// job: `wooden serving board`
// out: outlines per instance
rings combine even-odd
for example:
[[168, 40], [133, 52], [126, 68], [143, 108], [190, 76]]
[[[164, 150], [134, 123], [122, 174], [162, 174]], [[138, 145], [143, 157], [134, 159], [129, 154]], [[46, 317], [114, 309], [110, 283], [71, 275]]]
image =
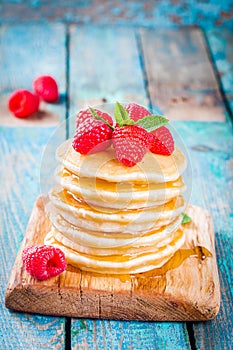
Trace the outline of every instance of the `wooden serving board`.
[[212, 319], [218, 313], [220, 302], [220, 290], [214, 243], [214, 231], [212, 221], [209, 212], [199, 207], [189, 206], [187, 212], [192, 218], [192, 222], [184, 225], [186, 237], [185, 245], [177, 253], [163, 268], [157, 269], [152, 273], [123, 276], [98, 275], [82, 271], [71, 266], [59, 276], [45, 281], [39, 281], [31, 277], [24, 269], [21, 256], [24, 248], [33, 244], [42, 244], [45, 234], [50, 230], [50, 222], [45, 214], [43, 197], [39, 197], [35, 203], [25, 236], [10, 277], [5, 299], [6, 307], [18, 311], [51, 315], [91, 318], [132, 320], [165, 321], [205, 320]]

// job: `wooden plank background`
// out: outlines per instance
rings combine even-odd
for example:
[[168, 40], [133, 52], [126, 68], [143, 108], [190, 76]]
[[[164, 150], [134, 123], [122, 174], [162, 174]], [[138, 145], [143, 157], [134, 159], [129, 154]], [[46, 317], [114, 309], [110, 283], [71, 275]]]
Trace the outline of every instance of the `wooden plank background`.
[[0, 349], [59, 349], [65, 347], [65, 318], [36, 316], [11, 312], [4, 307], [4, 296], [10, 272], [14, 262], [16, 254], [24, 234], [33, 204], [40, 191], [40, 167], [43, 151], [54, 129], [50, 125], [58, 124], [58, 117], [54, 118], [55, 114], [62, 119], [65, 113], [65, 103], [56, 105], [45, 105], [51, 113], [46, 112], [40, 117], [31, 120], [25, 125], [28, 121], [15, 118], [7, 111], [5, 102], [9, 93], [18, 88], [31, 88], [32, 79], [39, 74], [47, 73], [52, 74], [58, 79], [61, 92], [65, 91], [66, 82], [65, 73], [65, 36], [64, 25], [45, 25], [41, 28], [33, 25], [27, 26], [17, 25], [15, 26], [2, 26], [0, 33], [0, 65], [1, 69], [0, 124], [0, 149], [0, 162], [1, 166], [0, 179], [0, 206], [1, 210], [0, 233], [0, 244], [1, 278], [0, 291], [1, 299], [0, 308], [1, 312], [0, 321]]
[[210, 51], [216, 67], [218, 76], [219, 76], [222, 90], [226, 99], [225, 101], [227, 105], [230, 109], [233, 114], [233, 93], [232, 89], [233, 83], [233, 31], [229, 29], [219, 30], [221, 29], [210, 29], [206, 31], [206, 37], [209, 44]]
[[[124, 102], [135, 101], [142, 104], [147, 105], [148, 101], [144, 87], [143, 74], [140, 68], [140, 61], [138, 53], [135, 32], [129, 28], [104, 28], [96, 27], [92, 28], [87, 26], [81, 28], [73, 25], [70, 29], [70, 72], [69, 76], [70, 88], [70, 101], [69, 116], [71, 117], [75, 115], [79, 109], [91, 105], [101, 105], [111, 103], [117, 100]], [[70, 122], [70, 136], [74, 131], [72, 122]]]
[[211, 212], [213, 219], [215, 229], [216, 241], [216, 249], [220, 280], [221, 292], [221, 302], [220, 311], [216, 319], [210, 322], [195, 322], [193, 325], [197, 349], [227, 349], [231, 343], [231, 323], [232, 311], [230, 306], [232, 302], [232, 253], [233, 249], [232, 238], [233, 223], [232, 216], [233, 209], [232, 196], [232, 169], [233, 160], [232, 158], [233, 144], [232, 132], [227, 123], [221, 123], [213, 122], [206, 128], [206, 123], [186, 122], [174, 122], [175, 126], [185, 141], [192, 163], [192, 193], [191, 202], [207, 209]]
[[[33, 343], [33, 349], [50, 348], [84, 349], [99, 348], [140, 349], [143, 343], [146, 349], [226, 349], [231, 345], [230, 333], [231, 329], [229, 304], [232, 299], [231, 290], [231, 258], [232, 240], [230, 234], [233, 228], [232, 215], [232, 198], [229, 190], [232, 186], [232, 133], [214, 70], [209, 58], [203, 34], [200, 30], [157, 31], [141, 29], [94, 27], [71, 25], [68, 31], [63, 24], [1, 26], [0, 30], [0, 66], [4, 68], [4, 73], [1, 77], [0, 98], [0, 151], [1, 164], [0, 181], [0, 204], [2, 215], [0, 224], [2, 242], [0, 251], [2, 264], [0, 293], [1, 297], [0, 336], [7, 349], [30, 349]], [[163, 111], [174, 119], [185, 119], [185, 121], [174, 121], [173, 125], [182, 137], [188, 149], [192, 161], [193, 175], [192, 203], [200, 205], [212, 211], [216, 232], [216, 244], [222, 291], [222, 300], [220, 312], [215, 320], [204, 323], [189, 324], [187, 332], [187, 323], [153, 323], [81, 320], [75, 319], [71, 320], [71, 332], [65, 335], [65, 319], [14, 313], [5, 309], [3, 302], [7, 280], [23, 235], [33, 203], [40, 190], [39, 175], [43, 149], [52, 133], [58, 120], [53, 121], [47, 116], [42, 116], [43, 124], [51, 127], [41, 127], [41, 121], [32, 121], [37, 128], [25, 127], [25, 122], [9, 116], [6, 107], [7, 94], [16, 88], [25, 87], [30, 88], [33, 77], [43, 73], [53, 74], [58, 80], [63, 97], [60, 104], [43, 106], [62, 120], [75, 114], [77, 109], [88, 103], [104, 103], [119, 99], [120, 101], [134, 99], [141, 103]], [[219, 70], [224, 67], [224, 74], [220, 75], [223, 92], [231, 105], [232, 80], [227, 75], [232, 72], [232, 61], [227, 44], [233, 39], [230, 33], [222, 34], [223, 42], [219, 38], [219, 33], [209, 31], [207, 35], [215, 65]], [[171, 68], [175, 61], [175, 70], [180, 71], [181, 75], [176, 77], [174, 86]], [[70, 124], [66, 127], [72, 137], [74, 125]], [[66, 130], [59, 135], [60, 140], [65, 138]], [[195, 344], [191, 338], [194, 331]], [[200, 68], [204, 76], [198, 74]], [[167, 48], [163, 43], [166, 39]], [[192, 113], [185, 113], [191, 109]]]
[[191, 349], [184, 323], [161, 323], [149, 322], [145, 323], [133, 321], [129, 321], [119, 322], [121, 321], [85, 320], [76, 320], [72, 322], [71, 334], [72, 344], [72, 349], [93, 349], [97, 348], [102, 349], [169, 349], [175, 349], [179, 350], [186, 349]]
[[8, 22], [22, 21], [26, 22], [31, 21], [63, 21], [67, 23], [87, 24], [110, 25], [127, 25], [147, 27], [162, 28], [167, 28], [183, 26], [199, 26], [206, 28], [224, 25], [232, 29], [232, 0], [227, 0], [221, 1], [215, 0], [195, 1], [177, 0], [156, 0], [158, 1], [150, 0], [145, 1], [137, 0], [130, 1], [118, 0], [111, 1], [105, 0], [95, 0], [81, 1], [71, 0], [64, 2], [64, 0], [49, 1], [31, 0], [2, 0], [0, 4], [1, 16], [0, 21], [3, 23]]
[[[103, 98], [107, 103], [115, 100], [126, 101], [135, 100], [143, 104], [147, 104], [146, 96], [143, 79], [143, 73], [140, 68], [139, 53], [137, 47], [135, 34], [131, 29], [95, 28], [92, 30], [88, 27], [81, 28], [75, 26], [71, 27], [70, 46], [70, 92], [71, 100], [78, 107], [83, 105], [84, 99], [87, 104], [92, 103], [96, 104], [103, 103]], [[170, 330], [169, 332], [170, 342], [176, 345], [178, 349], [186, 346], [187, 331], [183, 324], [179, 323], [175, 324], [170, 324]], [[166, 333], [167, 326], [163, 323], [152, 323], [150, 330], [150, 334], [139, 333], [140, 344], [144, 343], [146, 338], [150, 339], [154, 339], [153, 334], [160, 333]], [[112, 336], [119, 328], [123, 327], [124, 322], [117, 322], [112, 321], [112, 328], [109, 329], [109, 336], [111, 342]], [[97, 346], [101, 348], [101, 344], [96, 340], [94, 335], [88, 339], [90, 348]], [[72, 319], [72, 325], [73, 329], [79, 329], [80, 320]], [[132, 341], [125, 336], [122, 347], [127, 347]], [[93, 323], [98, 322], [86, 320], [86, 328], [89, 329]], [[157, 349], [164, 349], [164, 343], [157, 342]], [[75, 109], [72, 103], [68, 115], [73, 115]], [[76, 349], [76, 338], [72, 342], [72, 348]], [[98, 98], [95, 101], [91, 100], [92, 95]], [[113, 348], [118, 343], [112, 343]], [[82, 345], [84, 339], [79, 341]], [[71, 131], [73, 128], [73, 124], [71, 124]], [[181, 335], [177, 339], [177, 334]], [[137, 324], [135, 321], [131, 324]], [[103, 323], [99, 323], [100, 327]], [[72, 137], [72, 130], [70, 134]]]
[[[33, 25], [15, 24], [17, 25], [4, 25], [0, 27], [0, 65], [1, 69], [0, 100], [0, 106], [1, 116], [0, 125], [13, 126], [47, 126], [56, 125], [66, 117], [66, 87], [67, 83], [66, 78], [66, 37], [65, 26], [62, 24], [43, 24], [43, 26]], [[42, 74], [51, 75], [59, 82], [59, 88], [61, 95], [60, 103], [52, 104], [41, 103], [39, 112], [35, 115], [25, 120], [12, 117], [7, 108], [7, 103], [10, 93], [16, 89], [28, 89], [32, 92], [32, 82], [34, 78]]]
[[141, 29], [139, 39], [141, 42], [145, 66], [146, 75], [148, 82], [148, 89], [153, 110], [159, 109], [172, 120], [224, 121], [224, 107], [213, 70], [206, 51], [204, 39], [200, 30], [196, 29], [162, 30], [153, 31], [155, 30]]

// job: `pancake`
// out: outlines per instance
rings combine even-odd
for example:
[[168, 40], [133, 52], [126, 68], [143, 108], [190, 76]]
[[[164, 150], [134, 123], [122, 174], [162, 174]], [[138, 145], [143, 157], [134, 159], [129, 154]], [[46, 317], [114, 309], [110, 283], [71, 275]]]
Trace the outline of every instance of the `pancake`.
[[56, 181], [65, 189], [71, 192], [84, 200], [84, 201], [93, 206], [99, 206], [108, 208], [123, 209], [136, 209], [146, 207], [158, 206], [170, 201], [172, 199], [185, 192], [186, 186], [180, 176], [176, 181], [172, 181], [165, 183], [137, 183], [135, 184], [131, 182], [110, 182], [97, 178], [81, 178], [77, 175], [74, 174], [64, 167], [59, 167], [56, 171]]
[[148, 151], [141, 162], [132, 167], [126, 167], [117, 160], [115, 156], [114, 151], [111, 147], [105, 151], [85, 156], [75, 151], [72, 146], [72, 140], [67, 140], [58, 147], [56, 154], [58, 162], [73, 173], [80, 177], [89, 178], [97, 178], [111, 182], [121, 182], [146, 183], [150, 182], [161, 183], [177, 180], [185, 170], [187, 165], [186, 159], [183, 153], [176, 147], [171, 156], [166, 156], [155, 154]]
[[87, 271], [102, 273], [119, 274], [127, 273], [128, 274], [144, 272], [160, 267], [167, 262], [170, 258], [184, 243], [185, 238], [182, 230], [178, 229], [175, 233], [174, 238], [171, 243], [159, 248], [154, 252], [147, 252], [136, 255], [132, 254], [120, 255], [112, 255], [103, 257], [87, 254], [80, 253], [58, 242], [54, 237], [52, 232], [48, 233], [45, 239], [45, 243], [62, 249], [65, 254], [67, 261], [73, 265]]
[[64, 233], [60, 232], [53, 228], [52, 233], [53, 238], [58, 242], [71, 249], [79, 253], [82, 253], [90, 255], [101, 256], [105, 256], [109, 257], [117, 255], [121, 256], [130, 254], [134, 256], [139, 255], [147, 253], [154, 253], [162, 247], [168, 245], [173, 242], [176, 232], [174, 232], [170, 235], [165, 237], [164, 239], [160, 241], [160, 245], [154, 244], [144, 246], [137, 245], [138, 241], [137, 239], [134, 239], [134, 243], [135, 245], [124, 247], [113, 248], [109, 248], [109, 247], [105, 249], [101, 248], [96, 248], [84, 246], [76, 242], [72, 239], [67, 238]]
[[182, 193], [187, 189], [181, 177], [186, 167], [186, 160], [184, 155], [177, 147], [171, 156], [156, 155], [148, 151], [141, 162], [132, 167], [127, 167], [119, 162], [116, 158], [113, 150], [110, 146], [106, 151], [84, 156], [75, 151], [71, 144], [70, 139], [58, 147], [56, 154], [59, 165], [55, 175], [58, 185], [52, 188], [49, 194], [49, 200], [46, 206], [46, 212], [51, 222], [51, 231], [45, 236], [45, 244], [50, 244], [60, 248], [65, 253], [67, 262], [83, 270], [99, 273], [128, 274], [145, 272], [160, 267], [167, 262], [184, 243], [185, 237], [181, 227], [182, 213], [185, 208], [185, 201]]
[[71, 193], [58, 186], [53, 188], [49, 194], [49, 198], [52, 204], [53, 205], [46, 206], [50, 216], [50, 220], [53, 221], [52, 217], [54, 213], [58, 213], [66, 220], [75, 226], [85, 228], [92, 231], [113, 232], [123, 232], [130, 233], [146, 231], [152, 229], [156, 229], [165, 225], [172, 221], [183, 212], [185, 205], [184, 198], [180, 196], [163, 205], [159, 206], [134, 210], [114, 210], [98, 207], [92, 207], [80, 200]]
[[[127, 249], [130, 247], [140, 247], [153, 246], [156, 244], [158, 247], [166, 243], [163, 243], [171, 240], [172, 233], [178, 229], [182, 220], [182, 216], [176, 218], [173, 222], [168, 225], [164, 226], [158, 230], [151, 230], [146, 232], [134, 234], [135, 235], [117, 233], [105, 234], [101, 232], [90, 231], [82, 229], [70, 224], [59, 215], [57, 215], [53, 220], [54, 237], [59, 241], [62, 239], [58, 239], [56, 235], [58, 232], [71, 241], [81, 246], [84, 246], [88, 248], [93, 248], [97, 250], [97, 253], [94, 255], [104, 254], [102, 255], [111, 254], [111, 249]], [[101, 248], [103, 251], [102, 253]]]

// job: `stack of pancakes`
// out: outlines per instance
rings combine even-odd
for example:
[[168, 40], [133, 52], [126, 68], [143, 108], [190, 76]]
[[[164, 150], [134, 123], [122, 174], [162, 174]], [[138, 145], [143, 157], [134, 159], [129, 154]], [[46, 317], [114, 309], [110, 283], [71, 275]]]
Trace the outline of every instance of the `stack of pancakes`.
[[63, 250], [69, 263], [83, 270], [108, 274], [128, 274], [144, 272], [160, 267], [166, 263], [183, 244], [185, 238], [181, 227], [182, 215], [186, 203], [182, 195], [186, 188], [181, 176], [186, 167], [186, 160], [184, 155], [177, 147], [171, 156], [164, 156], [147, 152], [142, 161], [133, 167], [126, 167], [117, 160], [111, 147], [103, 152], [83, 156], [73, 149], [70, 139], [57, 148], [57, 159], [60, 164], [56, 172], [56, 179], [59, 184], [50, 191], [46, 210], [52, 224], [52, 228], [45, 238], [45, 243], [59, 247]]

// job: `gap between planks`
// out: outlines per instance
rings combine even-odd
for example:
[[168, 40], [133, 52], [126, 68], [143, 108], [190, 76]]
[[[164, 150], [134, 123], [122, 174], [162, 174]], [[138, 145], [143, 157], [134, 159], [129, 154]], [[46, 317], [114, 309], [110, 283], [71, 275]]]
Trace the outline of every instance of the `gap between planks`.
[[213, 67], [208, 55], [204, 38], [199, 29], [183, 29], [165, 30], [139, 29], [139, 32], [148, 82], [148, 88], [153, 107], [154, 113], [162, 112], [172, 120], [218, 121], [225, 122], [225, 107], [219, 90], [219, 86], [214, 73]]

